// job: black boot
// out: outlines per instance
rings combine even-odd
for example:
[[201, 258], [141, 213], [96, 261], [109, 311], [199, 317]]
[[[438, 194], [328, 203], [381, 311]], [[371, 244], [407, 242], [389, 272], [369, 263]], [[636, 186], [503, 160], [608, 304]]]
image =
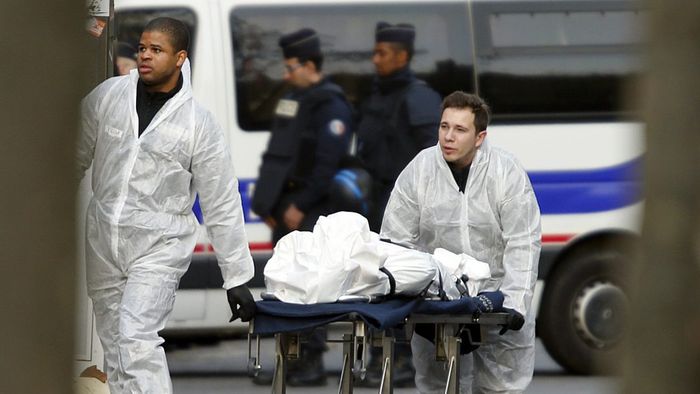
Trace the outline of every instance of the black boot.
[[[407, 388], [415, 386], [415, 370], [412, 364], [410, 344], [396, 343], [393, 365], [393, 376], [392, 383], [394, 388]], [[381, 348], [373, 347], [371, 350], [371, 357], [367, 365], [367, 371], [364, 380], [357, 381], [355, 386], [376, 388], [380, 387], [383, 369], [383, 354]]]
[[415, 386], [415, 370], [412, 363], [412, 355], [410, 345], [401, 343], [396, 345], [395, 359], [393, 373], [393, 384], [395, 388], [407, 388]]
[[302, 347], [302, 353], [301, 358], [297, 360], [293, 360], [288, 371], [286, 382], [289, 386], [325, 386], [327, 383], [327, 378], [323, 363], [323, 352], [320, 350], [309, 350], [305, 351]]

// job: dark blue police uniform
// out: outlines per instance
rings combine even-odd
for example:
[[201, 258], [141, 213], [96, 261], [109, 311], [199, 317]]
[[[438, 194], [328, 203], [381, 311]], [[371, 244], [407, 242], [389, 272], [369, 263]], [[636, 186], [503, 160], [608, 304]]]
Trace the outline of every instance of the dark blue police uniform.
[[319, 216], [332, 213], [332, 205], [328, 197], [328, 188], [342, 158], [347, 154], [351, 138], [352, 110], [340, 87], [324, 78], [322, 81], [306, 89], [293, 91], [280, 100], [277, 107], [271, 136], [263, 160], [253, 199], [252, 207], [255, 213], [262, 217], [272, 216], [276, 221], [278, 226], [273, 230], [273, 243], [291, 231], [284, 225], [283, 214], [290, 204], [295, 204], [305, 215], [299, 230], [311, 231]]
[[396, 179], [403, 169], [419, 151], [437, 143], [441, 100], [440, 96], [425, 83], [416, 77], [408, 66], [385, 78], [375, 77], [372, 94], [362, 107], [361, 118], [357, 131], [358, 143], [358, 156], [373, 178], [372, 201], [368, 218], [371, 230], [379, 232], [385, 207]]
[[[270, 139], [262, 163], [252, 202], [253, 211], [263, 218], [272, 217], [276, 222], [273, 232], [274, 243], [292, 230], [285, 226], [284, 214], [292, 204], [305, 214], [298, 230], [311, 231], [319, 216], [331, 213], [334, 208], [329, 196], [330, 186], [342, 159], [347, 155], [351, 137], [352, 110], [341, 88], [324, 78], [308, 87], [304, 83], [309, 80], [297, 77], [289, 79], [297, 88], [278, 102]], [[327, 384], [322, 355], [325, 348], [325, 330], [314, 330], [307, 338], [308, 342], [301, 350], [300, 358], [290, 364], [286, 382], [291, 386], [315, 386]], [[323, 59], [318, 35], [313, 29], [304, 28], [298, 31], [282, 36], [279, 41], [285, 59], [297, 59], [298, 67], [311, 61], [316, 67], [316, 71], [320, 72]], [[254, 382], [260, 384], [271, 384], [271, 374], [259, 373]], [[294, 71], [287, 68], [290, 78]]]

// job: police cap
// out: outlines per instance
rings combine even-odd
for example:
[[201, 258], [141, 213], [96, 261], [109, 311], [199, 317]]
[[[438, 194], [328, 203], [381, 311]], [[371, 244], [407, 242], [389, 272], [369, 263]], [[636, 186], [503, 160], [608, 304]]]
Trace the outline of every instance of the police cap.
[[401, 23], [394, 25], [381, 21], [377, 23], [375, 31], [375, 42], [397, 42], [402, 43], [409, 47], [412, 47], [415, 39], [415, 29], [413, 25], [405, 23]]
[[321, 56], [320, 45], [320, 41], [317, 33], [312, 29], [306, 27], [295, 32], [284, 35], [279, 40], [279, 45], [282, 49], [284, 58], [294, 58], [294, 57], [307, 59], [313, 57]]

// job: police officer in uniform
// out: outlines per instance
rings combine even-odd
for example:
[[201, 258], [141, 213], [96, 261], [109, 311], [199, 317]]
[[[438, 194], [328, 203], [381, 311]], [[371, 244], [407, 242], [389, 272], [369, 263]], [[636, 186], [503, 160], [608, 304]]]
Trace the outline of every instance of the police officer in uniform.
[[358, 137], [358, 155], [365, 167], [374, 178], [372, 206], [368, 220], [372, 231], [379, 232], [384, 210], [394, 183], [398, 175], [420, 150], [437, 144], [437, 133], [440, 116], [441, 97], [422, 80], [417, 79], [410, 67], [410, 63], [414, 49], [415, 28], [409, 24], [390, 25], [384, 21], [376, 24], [374, 53], [372, 59], [376, 72], [371, 95], [362, 106], [361, 119], [357, 129]]
[[[378, 22], [375, 31], [375, 45], [372, 59], [376, 72], [370, 97], [362, 104], [360, 121], [357, 129], [358, 145], [358, 157], [373, 178], [371, 203], [368, 219], [372, 231], [379, 233], [385, 208], [395, 181], [399, 174], [418, 152], [437, 143], [441, 100], [440, 95], [423, 81], [418, 79], [410, 68], [410, 63], [414, 50], [415, 29], [412, 25], [403, 23], [392, 25], [386, 22]], [[410, 347], [406, 344], [397, 344], [394, 383], [397, 387], [413, 384], [413, 368], [411, 362]], [[379, 382], [381, 352], [373, 351], [367, 376], [363, 384], [376, 387]]]
[[[352, 110], [340, 87], [323, 77], [321, 70], [323, 59], [318, 35], [314, 30], [306, 28], [280, 37], [279, 43], [284, 55], [284, 78], [294, 89], [280, 100], [276, 108], [271, 137], [264, 155], [252, 203], [253, 211], [265, 220], [272, 230], [274, 243], [293, 230], [311, 231], [319, 216], [332, 213], [333, 206], [328, 195], [329, 187], [342, 159], [348, 153], [352, 127]], [[322, 360], [322, 353], [325, 349], [325, 332], [318, 330], [311, 335], [308, 343], [303, 346], [301, 359], [290, 367], [286, 382], [293, 386], [323, 385], [327, 382]]]

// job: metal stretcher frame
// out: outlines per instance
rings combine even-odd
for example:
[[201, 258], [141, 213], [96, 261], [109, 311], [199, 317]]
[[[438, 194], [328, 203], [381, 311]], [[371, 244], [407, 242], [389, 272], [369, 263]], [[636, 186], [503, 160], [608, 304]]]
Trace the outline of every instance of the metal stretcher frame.
[[[436, 314], [421, 314], [415, 313], [409, 315], [404, 321], [409, 340], [414, 333], [415, 324], [434, 324], [435, 331], [436, 360], [447, 362], [448, 370], [445, 394], [459, 394], [459, 383], [461, 334], [465, 332], [471, 344], [478, 345], [482, 343], [487, 326], [508, 325], [510, 316], [506, 313], [486, 313], [477, 315], [465, 314], [458, 315]], [[377, 330], [375, 335], [371, 335], [368, 325], [355, 313], [350, 313], [346, 318], [340, 321], [353, 323], [351, 332], [344, 334], [341, 340], [328, 339], [329, 342], [343, 342], [343, 359], [338, 394], [352, 394], [355, 379], [363, 379], [366, 371], [365, 360], [371, 346], [382, 348], [383, 366], [379, 394], [392, 394], [393, 359], [395, 339], [391, 334], [392, 330]], [[287, 360], [299, 358], [301, 343], [301, 332], [275, 333], [275, 366], [272, 385], [272, 394], [286, 394], [286, 384]], [[261, 368], [260, 361], [260, 335], [254, 334], [254, 318], [249, 325], [248, 343], [249, 361], [249, 373], [256, 374]], [[252, 354], [252, 345], [254, 336], [256, 344], [256, 354]], [[477, 326], [478, 330], [467, 330], [463, 328]]]

